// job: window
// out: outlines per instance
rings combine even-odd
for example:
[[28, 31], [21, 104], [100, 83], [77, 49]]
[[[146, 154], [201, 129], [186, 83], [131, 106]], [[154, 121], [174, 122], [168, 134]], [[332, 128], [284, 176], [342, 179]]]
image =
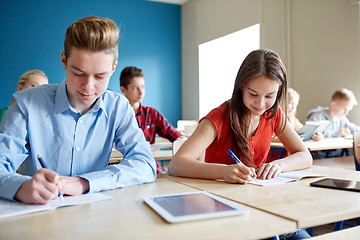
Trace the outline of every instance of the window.
[[235, 79], [240, 66], [245, 57], [252, 51], [260, 48], [260, 25], [256, 24], [247, 28], [199, 45], [199, 106], [199, 115], [201, 119], [204, 116], [212, 109], [218, 106], [231, 97], [232, 92]]

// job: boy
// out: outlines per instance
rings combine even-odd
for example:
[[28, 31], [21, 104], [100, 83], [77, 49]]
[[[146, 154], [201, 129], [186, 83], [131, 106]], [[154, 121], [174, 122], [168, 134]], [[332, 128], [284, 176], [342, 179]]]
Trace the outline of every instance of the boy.
[[[331, 102], [329, 107], [320, 107], [320, 106], [315, 109], [309, 111], [307, 115], [307, 120], [312, 121], [330, 120], [330, 125], [323, 131], [323, 137], [327, 138], [336, 137], [345, 137], [357, 131], [360, 131], [360, 127], [355, 124], [350, 122], [346, 116], [348, 115], [349, 111], [351, 111], [354, 105], [357, 105], [357, 101], [352, 91], [342, 88], [335, 92], [332, 96]], [[317, 159], [327, 157], [336, 157], [341, 156], [341, 149], [326, 151], [319, 151], [313, 152], [313, 157]]]
[[327, 120], [331, 121], [330, 125], [325, 129], [323, 134], [325, 138], [336, 137], [345, 137], [356, 131], [360, 131], [360, 127], [355, 124], [350, 122], [346, 116], [348, 115], [349, 111], [351, 111], [354, 105], [357, 105], [357, 101], [352, 91], [343, 88], [338, 90], [332, 95], [332, 99], [329, 107], [320, 107], [320, 106], [315, 109], [309, 111], [307, 115], [307, 120], [312, 121], [316, 121]]
[[[157, 134], [162, 137], [168, 139], [171, 143], [177, 139], [182, 137], [182, 134], [177, 131], [158, 110], [154, 109], [154, 108], [142, 106], [141, 103], [144, 97], [145, 93], [145, 89], [144, 74], [142, 70], [136, 67], [128, 66], [123, 69], [120, 76], [120, 88], [121, 92], [125, 95], [133, 109], [135, 113], [138, 125], [142, 130], [147, 141], [151, 144], [155, 143], [155, 138]], [[157, 164], [158, 172], [162, 172], [162, 170], [158, 163]]]
[[[61, 53], [61, 60], [63, 67], [66, 71], [66, 79], [60, 84], [45, 85], [25, 91], [20, 91], [14, 94], [15, 101], [4, 118], [0, 130], [0, 197], [11, 200], [17, 200], [27, 203], [44, 204], [57, 197], [59, 191], [66, 195], [77, 195], [154, 181], [156, 177], [155, 164], [150, 148], [137, 126], [133, 111], [131, 107], [123, 96], [107, 90], [109, 80], [117, 65], [119, 30], [115, 23], [109, 19], [91, 16], [78, 20], [67, 29], [65, 37], [64, 49]], [[108, 162], [112, 149], [113, 144], [124, 156], [122, 163], [115, 165], [108, 166]], [[48, 169], [42, 168], [37, 158], [38, 154], [43, 158]], [[23, 162], [22, 175], [15, 172]]]

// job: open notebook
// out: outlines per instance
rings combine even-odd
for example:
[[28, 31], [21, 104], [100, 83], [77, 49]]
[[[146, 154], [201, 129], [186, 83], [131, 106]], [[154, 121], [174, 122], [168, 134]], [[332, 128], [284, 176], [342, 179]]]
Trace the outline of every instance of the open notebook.
[[107, 195], [99, 193], [93, 193], [91, 194], [86, 194], [75, 196], [64, 196], [64, 201], [62, 201], [58, 198], [50, 201], [49, 203], [44, 205], [26, 204], [19, 202], [14, 202], [6, 200], [0, 199], [0, 218], [4, 218], [19, 215], [31, 213], [35, 212], [52, 210], [58, 208], [68, 206], [78, 205], [85, 204], [93, 202], [107, 200], [112, 198]]
[[277, 177], [263, 180], [259, 179], [254, 180], [254, 179], [250, 182], [249, 183], [256, 185], [264, 186], [271, 185], [281, 184], [293, 181], [299, 181], [300, 179], [314, 177], [324, 177], [328, 175], [324, 174], [321, 174], [313, 173], [302, 171], [288, 171], [290, 172], [285, 172], [278, 175]]

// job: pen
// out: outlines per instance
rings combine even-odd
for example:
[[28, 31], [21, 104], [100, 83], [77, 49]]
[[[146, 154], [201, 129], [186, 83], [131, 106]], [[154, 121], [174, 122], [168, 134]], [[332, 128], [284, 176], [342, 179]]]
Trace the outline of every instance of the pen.
[[[40, 155], [37, 155], [37, 157], [39, 161], [42, 168], [47, 168], [46, 165], [44, 161]], [[60, 197], [60, 200], [63, 201], [64, 201], [64, 198], [60, 191], [60, 190], [59, 188], [58, 197]]]
[[[227, 151], [231, 158], [237, 163], [241, 163], [241, 162], [233, 152], [229, 149], [228, 151]], [[252, 178], [256, 181], [258, 180], [254, 177], [256, 176], [252, 176]]]

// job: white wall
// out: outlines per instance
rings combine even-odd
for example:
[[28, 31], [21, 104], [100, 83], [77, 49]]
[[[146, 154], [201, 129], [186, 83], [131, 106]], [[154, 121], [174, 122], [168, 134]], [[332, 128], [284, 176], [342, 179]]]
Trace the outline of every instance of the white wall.
[[[292, 87], [299, 91], [301, 96], [298, 111], [298, 115], [301, 121], [305, 121], [307, 111], [318, 106], [328, 106], [333, 92], [342, 87], [346, 87], [353, 91], [358, 101], [360, 102], [360, 58], [359, 19], [359, 6], [350, 6], [349, 1], [341, 0], [297, 0], [291, 2], [291, 26], [290, 30], [291, 40], [292, 80]], [[360, 108], [358, 105], [350, 112], [349, 117], [350, 120], [360, 125]]]
[[[331, 95], [337, 88], [346, 87], [353, 90], [360, 103], [360, 49], [359, 6], [350, 6], [348, 1], [344, 0], [197, 0], [191, 0], [182, 5], [182, 46], [183, 56], [182, 63], [183, 119], [198, 119], [198, 104], [199, 100], [198, 89], [198, 44], [214, 39], [257, 23], [261, 23], [261, 47], [273, 49], [279, 54], [288, 70], [289, 80], [289, 86], [294, 88], [300, 93], [301, 98], [298, 110], [298, 115], [301, 121], [305, 120], [307, 111], [319, 105], [327, 106], [330, 100]], [[350, 120], [360, 125], [360, 105], [349, 114]]]

